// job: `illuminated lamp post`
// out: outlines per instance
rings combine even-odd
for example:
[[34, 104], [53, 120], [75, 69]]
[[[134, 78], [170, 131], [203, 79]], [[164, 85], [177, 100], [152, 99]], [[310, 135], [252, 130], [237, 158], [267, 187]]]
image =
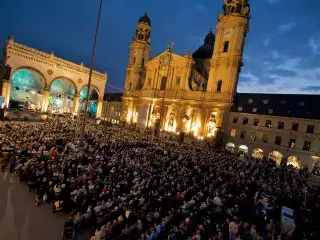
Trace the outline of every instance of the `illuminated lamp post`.
[[87, 110], [88, 106], [89, 98], [91, 83], [92, 75], [94, 64], [95, 55], [96, 45], [98, 34], [99, 27], [100, 23], [100, 19], [103, 1], [104, 0], [100, 0], [100, 4], [99, 9], [98, 16], [97, 20], [95, 33], [93, 47], [91, 61], [90, 69], [89, 74], [88, 84], [86, 96], [85, 103], [84, 113], [83, 120], [81, 128], [80, 137], [80, 146], [83, 146], [84, 144], [84, 137], [86, 122], [87, 114]]

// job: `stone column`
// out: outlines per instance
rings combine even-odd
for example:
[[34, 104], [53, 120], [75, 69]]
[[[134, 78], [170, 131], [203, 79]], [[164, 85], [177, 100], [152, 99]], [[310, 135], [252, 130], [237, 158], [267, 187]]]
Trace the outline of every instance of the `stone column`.
[[9, 107], [9, 103], [11, 90], [11, 85], [9, 80], [3, 80], [2, 93], [2, 97], [4, 97], [4, 107]]
[[48, 109], [50, 94], [50, 93], [49, 89], [45, 88], [43, 92], [42, 108], [42, 112], [46, 112]]
[[72, 108], [73, 115], [77, 115], [78, 113], [79, 106], [80, 94], [76, 94], [73, 99], [73, 110]]
[[101, 117], [102, 107], [103, 103], [103, 99], [99, 99], [97, 109], [96, 119], [97, 118]]

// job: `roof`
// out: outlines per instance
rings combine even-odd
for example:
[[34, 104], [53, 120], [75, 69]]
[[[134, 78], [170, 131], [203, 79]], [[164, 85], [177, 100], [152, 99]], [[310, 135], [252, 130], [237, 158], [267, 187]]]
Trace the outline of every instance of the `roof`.
[[231, 112], [239, 112], [255, 114], [277, 116], [289, 117], [309, 119], [320, 119], [320, 110], [319, 106], [320, 100], [320, 95], [291, 94], [271, 94], [249, 93], [237, 93]]
[[149, 25], [151, 25], [151, 21], [149, 17], [148, 16], [147, 11], [144, 16], [140, 17], [138, 22], [141, 23], [141, 22], [145, 23]]
[[123, 93], [104, 93], [104, 101], [119, 102], [123, 101], [122, 100]]
[[212, 58], [212, 57], [214, 50], [215, 36], [212, 31], [211, 29], [208, 34], [206, 36], [204, 40], [204, 44], [197, 49], [193, 54], [193, 59], [203, 59]]

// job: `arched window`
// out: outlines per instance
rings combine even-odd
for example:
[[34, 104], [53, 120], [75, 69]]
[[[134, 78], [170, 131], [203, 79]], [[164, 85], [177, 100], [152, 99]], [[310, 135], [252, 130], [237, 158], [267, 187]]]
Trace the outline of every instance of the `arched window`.
[[135, 56], [133, 59], [133, 64], [135, 64], [136, 60]]
[[224, 52], [228, 52], [229, 45], [229, 41], [225, 41], [227, 42], [224, 42], [223, 52], [226, 53]]
[[161, 80], [160, 90], [165, 90], [166, 89], [167, 81], [167, 77], [165, 76], [163, 76]]
[[128, 86], [128, 90], [131, 90], [131, 83], [129, 83]]
[[142, 58], [142, 66], [144, 66], [144, 58]]
[[220, 92], [221, 92], [222, 86], [222, 80], [219, 80], [217, 84], [217, 90], [215, 91]]

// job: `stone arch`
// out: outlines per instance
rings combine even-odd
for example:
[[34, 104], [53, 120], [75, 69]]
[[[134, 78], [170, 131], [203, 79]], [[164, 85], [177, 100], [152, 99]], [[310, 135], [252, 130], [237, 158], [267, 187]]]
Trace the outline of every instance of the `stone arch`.
[[15, 68], [12, 72], [10, 78], [10, 83], [12, 83], [12, 81], [14, 74], [17, 74], [15, 73], [21, 70], [24, 70], [25, 69], [35, 73], [39, 75], [44, 84], [44, 88], [47, 88], [48, 86], [47, 80], [43, 73], [39, 70], [33, 67], [27, 66], [22, 66]]
[[263, 157], [263, 150], [259, 148], [255, 148], [257, 149], [254, 149], [252, 153], [252, 157], [258, 159], [262, 159]]
[[271, 159], [277, 163], [279, 165], [280, 165], [282, 158], [283, 155], [278, 151], [273, 151], [269, 153], [269, 159]]
[[[87, 84], [81, 87], [79, 92], [80, 96], [80, 99], [85, 99], [88, 85]], [[99, 99], [101, 95], [99, 90], [96, 86], [91, 84], [90, 89], [90, 91], [91, 95], [94, 90], [96, 92], [98, 96], [97, 97], [99, 98], [95, 99], [90, 99], [89, 97], [89, 100], [99, 100]]]
[[22, 102], [24, 103], [24, 109], [29, 109], [39, 111], [42, 109], [43, 101], [44, 100], [43, 95], [43, 90], [47, 87], [47, 82], [43, 74], [37, 69], [25, 66], [21, 66], [23, 67], [16, 68], [12, 73], [10, 77], [10, 81], [11, 85], [10, 93], [8, 97], [9, 108], [14, 109], [19, 108]]
[[299, 157], [297, 156], [289, 156], [287, 160], [287, 165], [289, 166], [293, 166], [295, 168], [300, 169], [301, 167], [301, 161]]
[[[91, 84], [90, 88], [89, 103], [87, 110], [90, 117], [94, 117], [94, 118], [99, 114], [98, 110], [98, 101], [100, 100], [101, 96], [99, 90], [96, 86]], [[84, 112], [85, 108], [85, 102], [87, 94], [87, 91], [88, 85], [83, 85], [79, 92], [80, 98], [80, 105], [79, 103], [80, 111], [83, 112]]]
[[74, 95], [79, 94], [79, 90], [75, 82], [69, 78], [61, 76], [58, 77], [55, 77], [49, 84], [48, 89], [51, 90], [52, 84], [53, 84], [58, 81], [60, 81], [64, 82], [64, 83], [69, 89], [66, 90], [70, 90], [71, 85], [74, 90], [74, 93], [70, 95]]
[[320, 160], [318, 160], [314, 162], [312, 169], [312, 174], [315, 175], [320, 176]]
[[246, 156], [248, 153], [248, 147], [245, 145], [240, 145], [238, 149], [239, 154], [243, 156]]
[[235, 144], [231, 142], [230, 142], [226, 144], [226, 150], [233, 153], [235, 152]]

